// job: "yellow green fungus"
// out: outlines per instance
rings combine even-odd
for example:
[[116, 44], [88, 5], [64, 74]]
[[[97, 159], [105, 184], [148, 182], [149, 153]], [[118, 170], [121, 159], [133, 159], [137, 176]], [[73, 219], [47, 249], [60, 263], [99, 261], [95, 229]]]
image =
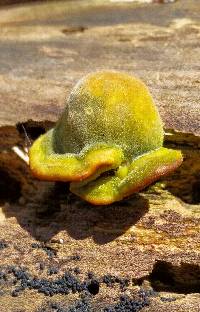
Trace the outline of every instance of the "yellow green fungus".
[[70, 94], [66, 107], [55, 127], [37, 139], [30, 149], [30, 167], [34, 175], [40, 179], [52, 181], [69, 181], [71, 191], [82, 198], [95, 205], [109, 204], [122, 199], [140, 190], [177, 168], [182, 163], [182, 155], [180, 151], [164, 148], [163, 143], [164, 134], [162, 122], [157, 109], [147, 88], [140, 80], [121, 72], [107, 71], [102, 71], [90, 74], [79, 81]]

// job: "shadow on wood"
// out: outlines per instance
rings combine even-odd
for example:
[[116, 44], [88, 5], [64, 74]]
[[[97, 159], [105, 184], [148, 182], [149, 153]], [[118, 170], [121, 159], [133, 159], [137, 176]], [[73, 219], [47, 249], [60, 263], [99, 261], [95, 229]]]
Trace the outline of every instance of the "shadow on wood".
[[[104, 206], [94, 206], [83, 201], [69, 192], [67, 183], [55, 183], [37, 182], [41, 184], [41, 194], [37, 194], [38, 199], [34, 198], [34, 203], [30, 202], [23, 206], [23, 208], [16, 204], [9, 204], [4, 211], [6, 217], [16, 217], [19, 224], [35, 238], [43, 242], [48, 241], [59, 232], [64, 230], [68, 232], [69, 236], [77, 240], [81, 240], [91, 236], [97, 244], [105, 244], [115, 239], [124, 233], [129, 230], [129, 228], [138, 222], [143, 215], [147, 212], [149, 207], [148, 200], [137, 194], [128, 199], [112, 205]], [[44, 186], [45, 191], [42, 190]]]

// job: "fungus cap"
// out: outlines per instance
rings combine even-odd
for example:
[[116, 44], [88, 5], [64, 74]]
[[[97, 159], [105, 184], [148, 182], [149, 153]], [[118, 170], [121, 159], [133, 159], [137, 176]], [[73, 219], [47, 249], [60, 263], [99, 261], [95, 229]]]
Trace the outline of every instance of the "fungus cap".
[[66, 108], [54, 131], [54, 136], [55, 148], [58, 152], [65, 153], [79, 153], [85, 148], [100, 143], [118, 146], [122, 149], [126, 157], [131, 159], [141, 154], [162, 146], [163, 142], [163, 131], [162, 122], [156, 107], [150, 94], [147, 88], [142, 81], [124, 73], [110, 72], [105, 71], [91, 74], [82, 79], [75, 87], [70, 95]]

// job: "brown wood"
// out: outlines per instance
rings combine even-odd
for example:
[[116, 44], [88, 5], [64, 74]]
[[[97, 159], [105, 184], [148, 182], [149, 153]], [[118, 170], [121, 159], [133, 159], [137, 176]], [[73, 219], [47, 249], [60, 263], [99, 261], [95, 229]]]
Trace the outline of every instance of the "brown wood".
[[[0, 10], [0, 146], [1, 205], [0, 212], [0, 240], [7, 243], [7, 247], [0, 249], [0, 271], [6, 271], [9, 265], [26, 267], [32, 277], [51, 279], [55, 279], [65, 271], [79, 267], [81, 273], [77, 275], [80, 280], [86, 280], [87, 272], [92, 271], [100, 282], [100, 292], [89, 299], [94, 311], [103, 311], [103, 307], [117, 303], [121, 294], [126, 294], [133, 297], [141, 286], [146, 289], [154, 288], [159, 291], [157, 297], [149, 296], [150, 304], [141, 311], [171, 311], [200, 312], [200, 266], [200, 211], [199, 182], [200, 159], [199, 148], [200, 144], [199, 75], [199, 42], [200, 26], [199, 22], [200, 8], [197, 0], [181, 0], [171, 4], [144, 4], [85, 1], [75, 1], [42, 3], [21, 5]], [[99, 69], [123, 70], [136, 75], [147, 83], [155, 99], [167, 130], [165, 145], [181, 149], [184, 154], [184, 163], [176, 172], [142, 192], [124, 201], [105, 207], [93, 207], [69, 193], [67, 185], [60, 185], [35, 180], [30, 174], [28, 166], [13, 151], [13, 145], [22, 149], [27, 140], [19, 123], [24, 122], [29, 137], [34, 140], [39, 133], [52, 126], [63, 109], [65, 100], [76, 81], [87, 73]], [[17, 287], [10, 282], [14, 275], [9, 273], [7, 282], [3, 281], [0, 297], [1, 310], [7, 312], [32, 311], [40, 311], [47, 306], [46, 311], [53, 311], [47, 301], [57, 302], [61, 305], [70, 306], [80, 299], [78, 294], [46, 296], [36, 290], [25, 289], [16, 297], [12, 297], [11, 292]], [[103, 276], [109, 274], [131, 280], [126, 290], [120, 289], [119, 282], [110, 287], [101, 281]], [[57, 267], [60, 271], [55, 275], [47, 275], [50, 267]], [[56, 251], [56, 255], [49, 257], [47, 246]], [[46, 244], [34, 249], [32, 243]], [[39, 263], [44, 263], [45, 271], [39, 270]], [[171, 297], [173, 301], [160, 298]]]

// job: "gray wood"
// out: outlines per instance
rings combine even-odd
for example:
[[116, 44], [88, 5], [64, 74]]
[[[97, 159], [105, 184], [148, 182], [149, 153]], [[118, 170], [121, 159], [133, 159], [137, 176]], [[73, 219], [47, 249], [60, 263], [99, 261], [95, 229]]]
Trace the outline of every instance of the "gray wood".
[[[100, 292], [90, 299], [94, 311], [101, 311], [106, 306], [119, 302], [120, 295], [126, 293], [132, 298], [141, 286], [147, 289], [159, 287], [159, 296], [150, 297], [150, 305], [142, 310], [153, 312], [161, 311], [196, 312], [200, 311], [199, 279], [200, 247], [199, 177], [200, 165], [199, 148], [200, 144], [199, 77], [200, 33], [199, 21], [200, 11], [199, 1], [191, 0], [181, 0], [171, 4], [156, 4], [114, 3], [107, 1], [72, 1], [29, 4], [0, 9], [0, 167], [1, 182], [0, 217], [0, 236], [9, 246], [0, 250], [0, 265], [2, 270], [9, 265], [26, 267], [33, 277], [53, 279], [57, 276], [48, 276], [48, 267], [58, 267], [60, 276], [66, 270], [79, 267], [81, 272], [78, 277], [83, 281], [89, 271], [93, 271], [97, 279], [106, 274], [112, 274], [118, 277], [133, 279], [133, 283], [128, 286], [126, 291], [122, 291], [118, 284], [108, 288], [104, 283], [100, 283]], [[124, 201], [105, 207], [93, 207], [70, 194], [66, 186], [56, 189], [54, 184], [35, 180], [31, 175], [28, 167], [12, 150], [13, 146], [24, 147], [24, 135], [15, 126], [20, 122], [26, 122], [26, 128], [29, 136], [34, 138], [34, 128], [47, 128], [56, 121], [64, 106], [65, 100], [76, 81], [89, 72], [100, 69], [109, 69], [122, 70], [136, 75], [146, 82], [152, 92], [168, 133], [166, 137], [166, 145], [182, 149], [185, 159], [183, 165], [173, 174], [140, 193]], [[18, 311], [39, 312], [50, 301], [72, 306], [79, 297], [77, 293], [66, 296], [56, 295], [50, 298], [34, 290], [25, 289], [17, 298], [10, 295], [15, 286], [4, 282], [0, 299], [1, 311], [10, 312]], [[31, 243], [44, 243], [57, 251], [57, 255], [51, 259], [42, 248], [32, 248]], [[41, 272], [38, 268], [40, 262], [45, 263], [45, 270]], [[173, 301], [162, 301], [161, 297], [170, 297]], [[76, 254], [80, 255], [80, 260], [70, 257]], [[17, 191], [17, 199], [13, 204], [12, 200]], [[152, 270], [157, 273], [152, 276]], [[8, 199], [5, 192], [9, 192]], [[44, 311], [51, 311], [49, 307]], [[168, 279], [162, 278], [167, 275]]]

